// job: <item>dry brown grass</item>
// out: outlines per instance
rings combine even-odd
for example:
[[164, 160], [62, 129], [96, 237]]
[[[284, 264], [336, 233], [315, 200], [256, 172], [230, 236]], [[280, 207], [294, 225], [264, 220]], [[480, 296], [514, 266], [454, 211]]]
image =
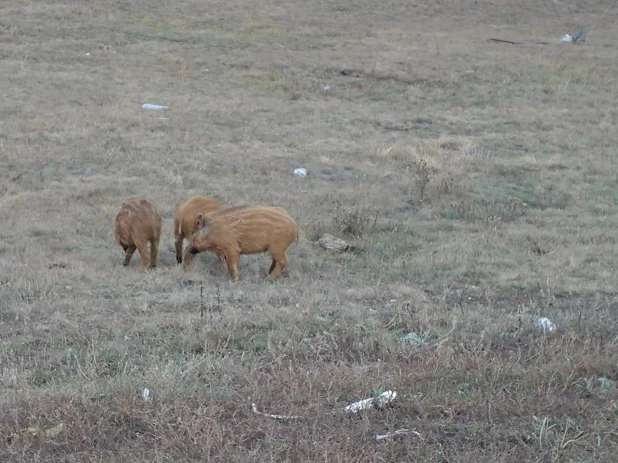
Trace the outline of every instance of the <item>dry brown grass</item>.
[[[495, 2], [332, 2], [162, 1], [18, 1], [0, 3], [0, 57], [3, 101], [0, 126], [0, 462], [258, 462], [273, 461], [402, 462], [611, 462], [618, 451], [618, 335], [618, 193], [615, 170], [618, 24], [614, 1]], [[284, 207], [302, 228], [301, 241], [289, 250], [289, 277], [276, 281], [263, 280], [264, 255], [242, 257], [242, 280], [232, 284], [213, 255], [198, 256], [188, 272], [175, 265], [172, 219], [177, 206], [195, 194], [215, 195], [228, 205], [269, 204]], [[125, 269], [110, 230], [119, 202], [133, 196], [145, 196], [159, 205], [164, 221], [158, 269], [140, 273], [135, 262]], [[392, 389], [399, 395], [388, 408], [347, 417], [341, 410], [347, 403]], [[487, 37], [553, 42], [580, 23], [589, 32], [586, 45], [511, 45], [486, 42]], [[351, 243], [349, 252], [332, 253], [319, 247], [317, 239], [327, 231]], [[301, 419], [281, 422], [251, 413], [251, 402], [263, 412], [300, 415]], [[537, 314], [552, 318], [559, 330], [545, 335], [533, 325]], [[420, 434], [377, 442], [374, 435], [414, 427]], [[142, 111], [145, 102], [170, 106], [166, 111]], [[299, 165], [309, 170], [306, 179], [291, 174]], [[400, 339], [412, 331], [421, 344]], [[151, 390], [151, 401], [140, 397], [144, 386]]]

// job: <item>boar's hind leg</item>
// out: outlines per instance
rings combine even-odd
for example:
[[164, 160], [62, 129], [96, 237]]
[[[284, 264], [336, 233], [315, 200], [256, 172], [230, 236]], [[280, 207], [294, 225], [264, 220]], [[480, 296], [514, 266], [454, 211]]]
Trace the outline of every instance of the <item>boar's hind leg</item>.
[[287, 264], [287, 258], [285, 252], [281, 253], [276, 253], [272, 252], [272, 263], [268, 273], [271, 277], [275, 278], [280, 276], [283, 270]]
[[135, 242], [135, 244], [140, 255], [140, 259], [141, 267], [145, 269], [148, 265], [149, 259], [149, 255], [146, 243], [146, 241], [142, 240], [140, 240]]
[[123, 262], [124, 267], [125, 266], [129, 266], [128, 265], [136, 249], [137, 248], [133, 245], [128, 245], [130, 246], [122, 246], [125, 250], [125, 258]]
[[157, 266], [159, 238], [157, 237], [157, 238], [152, 240], [151, 242], [150, 251], [150, 264], [151, 268], [156, 268]]

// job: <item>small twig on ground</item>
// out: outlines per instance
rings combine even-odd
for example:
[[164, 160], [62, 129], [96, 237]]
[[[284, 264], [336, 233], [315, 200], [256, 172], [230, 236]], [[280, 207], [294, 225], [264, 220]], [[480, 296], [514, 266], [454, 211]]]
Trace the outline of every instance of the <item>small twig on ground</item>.
[[389, 433], [381, 435], [379, 434], [375, 437], [377, 441], [383, 440], [400, 435], [402, 435], [413, 434], [419, 438], [422, 438], [421, 434], [418, 431], [414, 430], [405, 429], [402, 429]]
[[531, 44], [535, 44], [548, 45], [551, 43], [549, 42], [543, 42], [539, 41], [535, 42], [520, 42], [497, 38], [488, 38], [487, 40], [489, 41], [502, 43], [515, 44], [520, 45]]
[[204, 286], [202, 285], [200, 289], [200, 315], [202, 319], [204, 316], [204, 303], [203, 298]]
[[302, 418], [300, 416], [286, 415], [267, 414], [259, 411], [255, 403], [251, 403], [251, 408], [253, 413], [256, 414], [280, 420], [289, 420], [298, 419]]
[[218, 283], [216, 287], [217, 289], [216, 296], [217, 298], [217, 302], [216, 309], [219, 313], [221, 310], [221, 302], [220, 291], [220, 287]]
[[488, 41], [492, 41], [496, 42], [514, 44], [524, 44], [523, 42], [519, 42], [502, 39], [496, 38], [489, 38]]

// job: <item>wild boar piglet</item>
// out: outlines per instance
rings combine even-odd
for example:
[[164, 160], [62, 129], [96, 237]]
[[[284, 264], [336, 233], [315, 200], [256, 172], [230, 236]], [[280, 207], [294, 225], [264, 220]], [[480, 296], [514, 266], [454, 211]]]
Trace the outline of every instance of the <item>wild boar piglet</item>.
[[[124, 267], [128, 265], [136, 249], [140, 253], [141, 267], [146, 268], [150, 262], [150, 268], [155, 268], [157, 264], [158, 250], [162, 225], [162, 217], [156, 205], [147, 199], [141, 198], [133, 198], [122, 203], [120, 210], [116, 216], [113, 231], [115, 240], [125, 251]], [[150, 243], [150, 252], [148, 252], [147, 242]]]
[[[193, 196], [180, 206], [175, 213], [174, 222], [174, 230], [175, 244], [176, 260], [178, 264], [183, 263], [183, 244], [185, 239], [190, 240], [191, 235], [199, 228], [197, 221], [198, 214], [207, 219], [213, 215], [223, 210], [224, 206], [221, 201], [213, 197]], [[189, 264], [193, 255], [187, 253], [184, 262], [185, 266]]]
[[237, 280], [239, 276], [238, 265], [241, 254], [254, 254], [268, 251], [273, 259], [267, 274], [274, 278], [279, 277], [287, 264], [286, 252], [291, 243], [298, 240], [299, 230], [297, 223], [282, 207], [260, 206], [240, 206], [227, 209], [207, 219], [202, 216], [198, 215], [198, 223], [199, 229], [191, 236], [190, 245], [187, 249], [187, 254], [195, 254], [206, 251], [214, 252], [221, 260], [226, 262], [230, 276], [233, 280]]

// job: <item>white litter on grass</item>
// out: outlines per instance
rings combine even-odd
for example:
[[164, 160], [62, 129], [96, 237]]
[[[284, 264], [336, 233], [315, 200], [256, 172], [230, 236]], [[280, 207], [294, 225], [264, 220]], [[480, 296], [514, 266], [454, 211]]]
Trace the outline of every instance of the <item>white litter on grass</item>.
[[144, 388], [142, 391], [142, 398], [145, 400], [149, 400], [150, 392], [150, 391], [148, 388]]
[[[397, 395], [397, 392], [388, 390], [379, 395], [379, 396], [361, 400], [346, 406], [343, 411], [357, 413], [358, 411], [376, 408], [381, 408], [395, 399]], [[302, 416], [292, 415], [288, 415], [270, 414], [259, 411], [256, 404], [252, 402], [251, 407], [252, 413], [279, 420], [287, 420], [300, 419]]]
[[586, 33], [580, 28], [579, 28], [569, 33], [565, 34], [560, 40], [560, 42], [565, 43], [582, 43], [586, 41]]
[[400, 435], [402, 435], [413, 434], [419, 438], [422, 438], [421, 434], [418, 432], [419, 431], [406, 429], [405, 428], [393, 432], [381, 435], [379, 434], [375, 437], [377, 441], [383, 440]]
[[304, 168], [295, 168], [293, 172], [295, 176], [302, 177], [306, 177], [307, 175], [307, 170]]
[[543, 332], [553, 332], [556, 328], [556, 326], [549, 318], [545, 317], [539, 317], [536, 322], [537, 325], [539, 329], [543, 330]]
[[141, 106], [143, 110], [144, 109], [148, 109], [157, 110], [167, 109], [169, 107], [165, 106], [147, 103], [145, 103]]
[[571, 34], [573, 43], [581, 42], [585, 42], [586, 37], [586, 33], [581, 29], [577, 29]]
[[287, 420], [298, 419], [301, 417], [299, 416], [287, 415], [267, 414], [259, 411], [255, 403], [251, 403], [251, 408], [253, 413], [256, 414], [276, 419], [281, 420]]
[[361, 400], [351, 404], [345, 407], [344, 410], [348, 412], [357, 413], [358, 411], [365, 410], [373, 408], [381, 408], [385, 405], [391, 402], [396, 398], [397, 394], [395, 391], [388, 390], [376, 397]]

